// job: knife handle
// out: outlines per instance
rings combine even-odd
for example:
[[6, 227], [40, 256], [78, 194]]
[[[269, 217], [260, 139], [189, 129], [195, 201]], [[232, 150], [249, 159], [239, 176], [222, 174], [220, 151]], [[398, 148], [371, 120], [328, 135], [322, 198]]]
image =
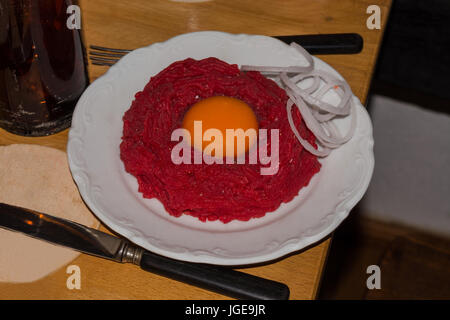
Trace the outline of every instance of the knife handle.
[[140, 261], [140, 267], [144, 270], [209, 290], [238, 299], [277, 300], [287, 300], [289, 297], [289, 288], [284, 284], [237, 271], [230, 268], [198, 263], [187, 262], [176, 260], [155, 254], [145, 250]]
[[308, 35], [286, 36], [276, 36], [274, 37], [288, 44], [295, 42], [300, 45], [311, 54], [352, 54], [361, 52], [363, 45], [363, 39], [359, 34], [353, 33], [343, 33], [339, 34], [324, 34]]

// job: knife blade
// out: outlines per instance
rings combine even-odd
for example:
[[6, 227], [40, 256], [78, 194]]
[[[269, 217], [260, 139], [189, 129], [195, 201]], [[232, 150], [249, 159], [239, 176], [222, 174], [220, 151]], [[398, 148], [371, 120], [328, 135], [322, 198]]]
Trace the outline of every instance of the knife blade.
[[68, 220], [32, 210], [6, 204], [0, 202], [0, 227], [13, 231], [20, 232], [32, 237], [76, 250], [91, 255], [123, 263], [132, 263], [138, 265], [144, 270], [235, 298], [240, 299], [285, 300], [289, 298], [289, 289], [285, 284], [255, 276], [226, 267], [177, 260], [158, 255], [139, 247], [124, 239], [109, 234]]

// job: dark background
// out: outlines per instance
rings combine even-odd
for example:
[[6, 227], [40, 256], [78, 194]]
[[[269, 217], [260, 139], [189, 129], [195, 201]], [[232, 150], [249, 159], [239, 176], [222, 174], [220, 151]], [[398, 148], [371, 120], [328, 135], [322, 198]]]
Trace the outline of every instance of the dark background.
[[[321, 299], [450, 299], [450, 240], [444, 236], [433, 234], [426, 230], [366, 218], [361, 215], [361, 206], [357, 206], [334, 234], [318, 296]], [[386, 29], [369, 95], [380, 95], [407, 102], [446, 116], [450, 113], [450, 1], [444, 0], [419, 1], [411, 0], [394, 0]], [[373, 264], [380, 266], [381, 272], [381, 290], [367, 290], [366, 281], [370, 275], [366, 273], [366, 267]], [[375, 128], [383, 125], [374, 123]], [[367, 110], [371, 112], [370, 102]], [[450, 172], [443, 173], [450, 177]], [[449, 199], [441, 199], [448, 203]]]

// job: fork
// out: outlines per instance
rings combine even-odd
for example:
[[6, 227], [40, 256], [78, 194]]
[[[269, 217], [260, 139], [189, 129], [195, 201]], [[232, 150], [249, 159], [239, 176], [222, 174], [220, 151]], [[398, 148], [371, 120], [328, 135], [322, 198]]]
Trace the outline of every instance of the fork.
[[92, 45], [90, 45], [89, 57], [93, 65], [107, 66], [111, 66], [116, 63], [119, 59], [133, 50], [122, 49], [110, 48]]
[[[311, 54], [350, 54], [359, 53], [363, 47], [363, 39], [359, 34], [353, 33], [343, 33], [339, 34], [327, 34], [305, 35], [279, 36], [275, 36], [273, 37], [289, 44], [295, 42], [303, 47]], [[126, 49], [111, 48], [94, 45], [90, 45], [89, 57], [93, 65], [106, 66], [111, 66], [132, 50]]]

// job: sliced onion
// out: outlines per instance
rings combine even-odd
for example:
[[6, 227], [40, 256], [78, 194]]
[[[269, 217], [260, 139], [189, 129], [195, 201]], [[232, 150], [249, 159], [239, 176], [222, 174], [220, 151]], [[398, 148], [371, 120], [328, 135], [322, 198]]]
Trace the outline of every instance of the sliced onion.
[[325, 157], [329, 154], [331, 150], [328, 148], [324, 148], [323, 150], [319, 150], [317, 149], [313, 146], [306, 140], [302, 138], [297, 129], [295, 126], [292, 116], [292, 106], [295, 104], [291, 101], [293, 100], [288, 100], [287, 105], [287, 109], [288, 121], [294, 134], [305, 149], [311, 153], [317, 156], [321, 157]]
[[282, 72], [291, 73], [304, 73], [311, 72], [314, 68], [314, 61], [311, 55], [302, 47], [295, 43], [291, 43], [291, 47], [295, 48], [297, 51], [305, 57], [308, 63], [308, 66], [290, 66], [286, 67], [264, 66], [260, 66], [242, 65], [240, 69], [243, 71], [257, 71], [262, 73], [277, 74]]
[[[347, 82], [337, 78], [333, 74], [319, 70], [314, 70], [314, 61], [311, 55], [304, 49], [296, 43], [291, 43], [291, 47], [295, 48], [298, 52], [304, 56], [308, 63], [308, 66], [275, 67], [269, 66], [250, 66], [246, 65], [241, 67], [241, 71], [257, 71], [270, 74], [275, 75], [284, 87], [289, 98], [286, 105], [288, 121], [294, 134], [305, 149], [316, 156], [325, 157], [329, 155], [331, 150], [339, 147], [349, 141], [353, 135], [356, 128], [355, 106], [353, 102], [353, 94]], [[294, 123], [292, 115], [292, 108], [295, 104], [302, 116], [307, 127], [315, 136], [318, 147], [316, 148], [305, 139], [301, 137]], [[333, 121], [336, 117], [346, 117], [347, 115], [351, 117], [350, 127], [347, 133], [343, 136]], [[336, 106], [323, 101], [324, 96], [332, 90], [340, 97], [340, 102]], [[298, 83], [310, 78], [314, 81], [308, 88], [300, 88]], [[324, 85], [320, 86], [323, 81]]]

